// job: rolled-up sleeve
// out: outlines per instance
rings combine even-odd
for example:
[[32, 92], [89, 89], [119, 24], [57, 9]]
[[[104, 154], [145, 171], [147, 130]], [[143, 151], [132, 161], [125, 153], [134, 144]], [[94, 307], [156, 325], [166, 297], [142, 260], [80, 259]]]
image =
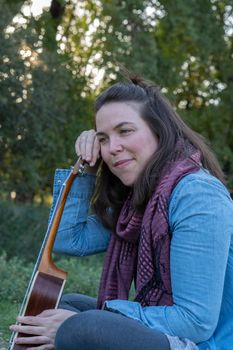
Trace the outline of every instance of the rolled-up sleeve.
[[232, 219], [233, 210], [232, 201], [225, 187], [216, 179], [210, 176], [199, 177], [193, 174], [186, 177], [176, 186], [171, 198], [169, 208], [169, 221], [172, 238], [171, 243], [171, 277], [174, 306], [156, 306], [142, 307], [139, 303], [127, 301], [115, 300], [106, 302], [106, 307], [142, 322], [148, 326], [169, 335], [187, 338], [196, 343], [202, 342], [210, 338], [216, 328], [220, 311], [224, 285], [224, 280], [233, 228]]
[[[90, 201], [94, 190], [95, 182], [95, 176], [86, 173], [84, 176], [77, 176], [74, 181], [68, 195], [63, 213], [55, 241], [53, 249], [55, 253], [61, 253], [76, 256], [84, 256], [104, 251], [108, 244], [110, 233], [110, 231], [104, 227], [97, 216], [90, 214]], [[51, 220], [59, 193], [65, 180], [69, 174], [69, 170], [57, 169], [55, 173], [53, 195], [53, 200], [49, 220]]]

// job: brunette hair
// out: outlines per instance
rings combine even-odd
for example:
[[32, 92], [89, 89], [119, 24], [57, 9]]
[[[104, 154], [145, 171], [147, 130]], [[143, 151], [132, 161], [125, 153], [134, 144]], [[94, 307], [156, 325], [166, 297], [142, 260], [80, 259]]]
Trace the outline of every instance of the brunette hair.
[[[138, 178], [133, 188], [132, 204], [139, 212], [143, 211], [151, 195], [155, 189], [161, 175], [166, 166], [177, 157], [177, 143], [179, 142], [182, 146], [179, 150], [183, 158], [190, 156], [187, 145], [191, 145], [200, 152], [202, 166], [224, 183], [224, 175], [214, 155], [207, 145], [203, 137], [191, 129], [181, 118], [175, 111], [168, 100], [161, 93], [159, 87], [153, 83], [137, 77], [132, 77], [129, 82], [121, 82], [113, 85], [102, 93], [96, 100], [95, 108], [96, 112], [105, 104], [113, 102], [132, 102], [138, 104], [141, 117], [147, 124], [150, 128], [152, 132], [158, 139], [158, 148], [148, 162], [143, 172]], [[102, 160], [97, 176], [97, 182], [92, 206], [95, 212], [100, 218], [105, 226], [114, 228], [121, 208], [131, 189], [123, 184], [109, 169], [106, 164]], [[111, 207], [111, 215], [108, 214]]]

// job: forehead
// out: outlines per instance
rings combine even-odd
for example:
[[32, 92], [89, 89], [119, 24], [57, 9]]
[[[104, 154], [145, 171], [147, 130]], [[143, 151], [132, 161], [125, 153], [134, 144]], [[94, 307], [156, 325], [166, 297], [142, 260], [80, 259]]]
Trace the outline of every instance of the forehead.
[[105, 128], [112, 127], [120, 123], [131, 123], [138, 124], [145, 123], [141, 116], [141, 104], [133, 101], [129, 101], [125, 102], [112, 102], [104, 104], [98, 111], [96, 114], [96, 130]]

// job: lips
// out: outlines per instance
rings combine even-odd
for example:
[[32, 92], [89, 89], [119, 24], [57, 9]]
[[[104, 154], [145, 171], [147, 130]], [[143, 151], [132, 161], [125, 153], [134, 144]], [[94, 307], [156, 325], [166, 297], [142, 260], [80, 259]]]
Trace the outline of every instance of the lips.
[[113, 166], [116, 167], [120, 167], [126, 165], [133, 160], [131, 159], [123, 159], [125, 160], [120, 160], [114, 163]]

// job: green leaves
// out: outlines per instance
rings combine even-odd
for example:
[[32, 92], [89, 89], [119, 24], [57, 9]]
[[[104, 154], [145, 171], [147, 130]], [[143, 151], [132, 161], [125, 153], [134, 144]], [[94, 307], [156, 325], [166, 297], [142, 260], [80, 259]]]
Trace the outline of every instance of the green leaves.
[[0, 41], [0, 52], [2, 59], [0, 66], [0, 158], [1, 162], [0, 175], [2, 186], [2, 197], [9, 197], [10, 192], [15, 191], [17, 200], [32, 201], [38, 193], [42, 198], [51, 191], [51, 182], [48, 178], [55, 168], [72, 164], [75, 159], [74, 142], [81, 130], [93, 127], [93, 102], [96, 95], [104, 88], [117, 79], [123, 79], [119, 70], [119, 65], [123, 65], [131, 71], [157, 82], [166, 92], [178, 110], [195, 130], [205, 135], [211, 142], [230, 178], [230, 186], [233, 186], [232, 159], [233, 136], [231, 131], [232, 119], [233, 74], [232, 67], [233, 52], [232, 27], [233, 8], [229, 0], [216, 1], [212, 0], [177, 0], [113, 1], [105, 0], [76, 2], [66, 0], [52, 1], [50, 9], [37, 18], [22, 14], [25, 25], [13, 20], [24, 2], [0, 0], [3, 15], [0, 19], [1, 34]]

